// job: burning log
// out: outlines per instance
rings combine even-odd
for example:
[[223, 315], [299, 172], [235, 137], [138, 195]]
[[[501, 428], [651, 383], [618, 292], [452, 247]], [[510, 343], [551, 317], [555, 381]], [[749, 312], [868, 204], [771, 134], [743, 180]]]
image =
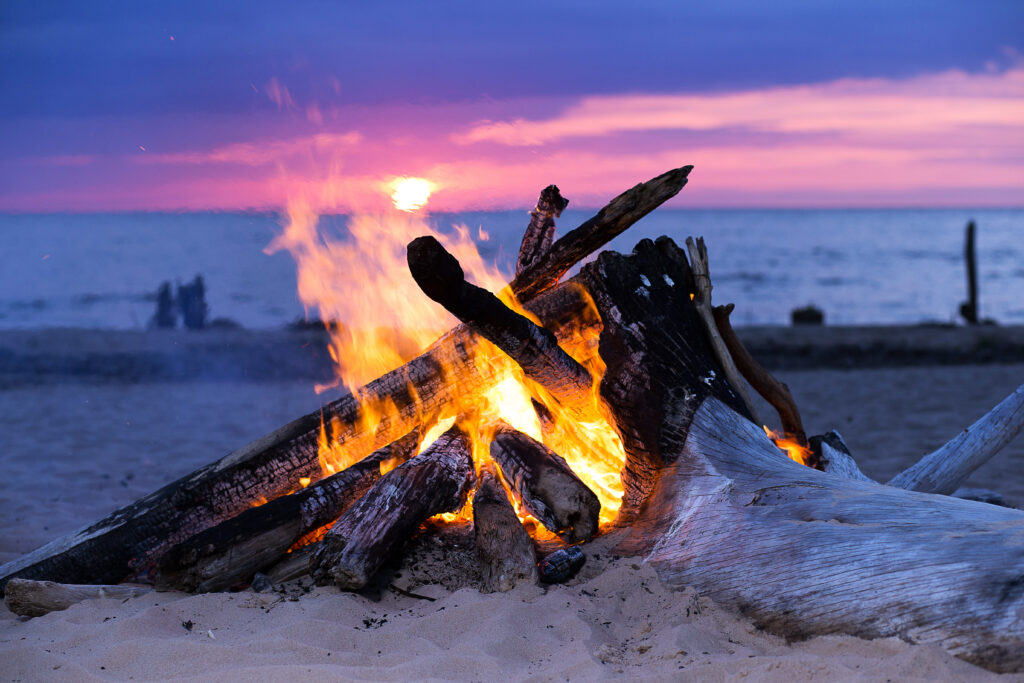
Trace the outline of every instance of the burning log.
[[452, 427], [435, 441], [427, 450], [385, 475], [354, 505], [343, 514], [322, 540], [312, 562], [312, 574], [319, 584], [335, 583], [343, 589], [357, 590], [365, 586], [386, 560], [401, 547], [426, 519], [437, 514], [456, 511], [462, 507], [475, 478], [468, 437], [457, 427]]
[[258, 571], [278, 560], [302, 537], [333, 522], [380, 478], [382, 466], [406, 461], [418, 447], [419, 431], [415, 430], [398, 441], [376, 451], [359, 462], [298, 492], [283, 496], [258, 507], [252, 508], [175, 546], [158, 561], [154, 582], [159, 588], [201, 592], [220, 591], [247, 581]]
[[490, 452], [505, 478], [525, 509], [551, 531], [558, 534], [571, 543], [589, 540], [598, 532], [600, 502], [596, 495], [581, 481], [562, 458], [541, 443], [507, 425], [498, 426], [491, 443]]
[[[494, 378], [486, 373], [495, 363], [473, 363], [474, 333], [461, 325], [439, 339], [424, 354], [361, 389], [287, 425], [72, 534], [63, 537], [0, 567], [0, 590], [13, 577], [56, 580], [71, 583], [117, 583], [146, 570], [158, 557], [175, 545], [250, 508], [255, 500], [272, 500], [299, 488], [301, 479], [319, 480], [324, 474], [318, 455], [322, 424], [330, 427], [329, 439], [354, 460], [397, 439], [427, 420], [451, 400], [453, 387], [460, 391], [485, 385]], [[540, 260], [518, 275], [510, 286], [513, 293], [557, 335], [560, 321], [570, 320], [588, 304], [574, 285], [549, 291], [569, 267], [603, 245], [683, 188], [691, 167], [686, 166], [640, 184], [615, 198], [598, 214], [554, 243]], [[368, 419], [365, 406], [394, 408], [377, 420]]]
[[41, 616], [54, 611], [60, 611], [85, 600], [107, 598], [123, 600], [152, 592], [151, 588], [140, 586], [116, 585], [71, 585], [45, 581], [38, 581], [23, 579], [12, 579], [6, 586], [4, 601], [8, 609], [16, 615], [32, 617]]
[[558, 217], [567, 206], [570, 201], [562, 197], [556, 185], [549, 185], [541, 193], [534, 209], [531, 213], [531, 218], [522, 241], [516, 263], [516, 276], [520, 275], [523, 271], [537, 263], [547, 253], [551, 246], [555, 230], [554, 218]]
[[415, 238], [408, 246], [407, 253], [410, 270], [416, 282], [425, 293], [479, 334], [503, 350], [522, 367], [526, 375], [543, 386], [564, 406], [571, 407], [589, 400], [593, 379], [588, 370], [561, 349], [554, 334], [509, 308], [490, 292], [466, 281], [458, 261], [432, 236]]
[[534, 548], [530, 537], [515, 513], [492, 466], [485, 467], [481, 473], [477, 490], [473, 498], [473, 511], [475, 550], [481, 571], [483, 592], [507, 592], [522, 583], [537, 583], [538, 572]]

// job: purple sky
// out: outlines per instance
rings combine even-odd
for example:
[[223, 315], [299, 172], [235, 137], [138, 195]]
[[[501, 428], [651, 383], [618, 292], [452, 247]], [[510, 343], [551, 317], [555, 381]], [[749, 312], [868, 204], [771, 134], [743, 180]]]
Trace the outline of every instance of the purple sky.
[[395, 176], [418, 175], [435, 183], [435, 209], [523, 207], [545, 183], [556, 182], [580, 205], [601, 203], [624, 188], [674, 166], [691, 163], [697, 167], [680, 206], [1024, 205], [1024, 4], [1018, 0], [807, 2], [514, 3], [424, 2], [359, 3], [349, 2], [133, 2], [5, 2], [0, 7], [0, 210], [19, 211], [274, 207], [301, 193], [341, 209], [372, 207]]

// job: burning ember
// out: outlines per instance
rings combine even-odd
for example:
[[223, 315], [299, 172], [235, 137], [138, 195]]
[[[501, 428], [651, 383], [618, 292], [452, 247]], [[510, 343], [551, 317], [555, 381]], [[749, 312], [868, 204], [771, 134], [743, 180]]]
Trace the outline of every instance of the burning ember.
[[800, 444], [797, 440], [783, 436], [775, 432], [766, 426], [763, 426], [764, 431], [780, 450], [784, 451], [787, 456], [794, 461], [805, 466], [809, 466], [813, 458], [813, 454], [810, 448]]
[[[456, 225], [450, 234], [441, 233], [415, 210], [424, 207], [433, 186], [423, 178], [401, 178], [392, 185], [395, 211], [349, 216], [347, 237], [331, 235], [311, 202], [300, 199], [289, 204], [284, 232], [268, 247], [268, 251], [288, 250], [298, 262], [298, 295], [308, 311], [316, 310], [330, 332], [329, 352], [336, 365], [336, 382], [316, 388], [320, 392], [342, 384], [361, 399], [362, 437], [339, 443], [330, 421], [321, 424], [318, 442], [323, 477], [342, 470], [373, 449], [370, 443], [378, 426], [396, 416], [396, 406], [370, 398], [360, 388], [368, 381], [405, 364], [459, 322], [439, 306], [425, 304], [422, 293], [408, 272], [406, 245], [415, 237], [432, 234], [462, 264], [468, 279], [497, 294], [506, 305], [537, 322], [537, 318], [520, 307], [505, 284], [512, 278], [482, 260], [468, 226]], [[568, 337], [560, 336], [560, 345], [595, 378], [588, 397], [569, 411], [544, 389], [525, 376], [521, 366], [480, 337], [473, 336], [468, 352], [480, 373], [497, 379], [478, 390], [469, 387], [437, 415], [425, 415], [417, 454], [425, 450], [455, 423], [470, 437], [473, 462], [478, 473], [493, 466], [490, 451], [495, 431], [510, 426], [556, 452], [600, 501], [600, 523], [605, 526], [615, 518], [623, 495], [620, 474], [626, 456], [622, 444], [608, 417], [597, 390], [605, 369], [596, 349], [602, 323], [591, 300], [585, 311], [573, 322]], [[523, 508], [513, 486], [502, 477], [502, 483], [522, 521], [538, 535], [545, 532]], [[442, 516], [448, 520], [472, 518], [470, 503], [459, 512]], [[380, 463], [382, 474], [398, 464], [398, 460]], [[487, 240], [487, 233], [478, 228], [477, 239]]]

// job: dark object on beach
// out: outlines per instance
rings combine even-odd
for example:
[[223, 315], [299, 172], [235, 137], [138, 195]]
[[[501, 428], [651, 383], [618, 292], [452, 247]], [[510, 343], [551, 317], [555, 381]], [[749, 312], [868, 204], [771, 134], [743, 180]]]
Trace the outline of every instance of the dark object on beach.
[[809, 305], [801, 308], [793, 309], [791, 313], [791, 321], [793, 325], [824, 325], [824, 312], [813, 305]]
[[966, 227], [964, 255], [966, 268], [967, 286], [967, 301], [960, 303], [960, 313], [968, 325], [975, 325], [979, 323], [978, 312], [977, 256], [975, 246], [975, 237], [976, 227], [974, 221], [969, 221]]
[[542, 582], [550, 584], [563, 582], [573, 577], [585, 563], [585, 555], [578, 546], [569, 546], [555, 551], [544, 558], [538, 565], [539, 576]]
[[191, 284], [179, 284], [177, 290], [178, 305], [183, 317], [184, 326], [189, 329], [202, 329], [206, 327], [206, 316], [208, 312], [208, 307], [205, 301], [205, 289], [203, 280], [201, 275], [197, 275]]
[[176, 323], [176, 313], [175, 302], [171, 292], [171, 286], [169, 282], [165, 281], [159, 287], [156, 300], [157, 306], [156, 311], [150, 323], [150, 326], [157, 329], [171, 329], [175, 327]]

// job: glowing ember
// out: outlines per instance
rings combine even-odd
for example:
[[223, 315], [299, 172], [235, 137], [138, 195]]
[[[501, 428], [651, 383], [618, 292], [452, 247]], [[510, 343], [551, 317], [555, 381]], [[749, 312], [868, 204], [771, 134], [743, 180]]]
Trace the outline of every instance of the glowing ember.
[[812, 453], [809, 448], [804, 446], [792, 439], [782, 436], [765, 426], [763, 428], [769, 438], [774, 442], [777, 447], [785, 452], [788, 457], [798, 463], [808, 466], [811, 459]]
[[407, 212], [414, 212], [426, 205], [432, 191], [432, 184], [425, 179], [414, 177], [399, 178], [394, 184], [394, 189], [391, 197], [395, 207], [399, 210]]

